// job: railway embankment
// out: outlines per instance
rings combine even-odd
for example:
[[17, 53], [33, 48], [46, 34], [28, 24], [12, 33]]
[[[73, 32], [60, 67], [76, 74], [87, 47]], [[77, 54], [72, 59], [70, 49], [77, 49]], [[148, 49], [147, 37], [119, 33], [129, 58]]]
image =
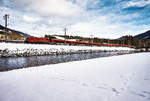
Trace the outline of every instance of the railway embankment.
[[120, 51], [120, 53], [128, 53], [136, 51], [135, 49], [126, 47], [105, 47], [89, 46], [76, 46], [60, 45], [56, 45], [40, 44], [32, 44], [16, 43], [7, 43], [4, 42], [0, 43], [0, 57], [16, 57], [31, 56], [35, 56], [50, 55], [54, 55], [67, 54], [84, 53], [102, 52], [106, 52], [105, 51], [109, 52], [116, 51]]

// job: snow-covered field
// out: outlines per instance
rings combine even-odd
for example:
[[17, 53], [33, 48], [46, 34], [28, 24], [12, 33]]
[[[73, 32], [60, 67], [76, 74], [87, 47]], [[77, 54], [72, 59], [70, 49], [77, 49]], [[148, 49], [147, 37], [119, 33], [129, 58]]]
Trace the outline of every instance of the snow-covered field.
[[150, 101], [150, 53], [137, 53], [133, 54], [118, 56], [108, 57], [72, 62], [64, 63], [53, 65], [49, 65], [29, 68], [9, 71], [7, 72], [0, 72], [0, 101]]
[[87, 46], [72, 46], [56, 45], [40, 44], [25, 44], [21, 43], [23, 44], [17, 43], [6, 43], [2, 42], [4, 43], [0, 43], [0, 57], [3, 56], [3, 57], [16, 56], [27, 56], [40, 55], [55, 54], [68, 53], [85, 52], [90, 52], [95, 51], [93, 52], [100, 51], [134, 51], [134, 49], [126, 47], [101, 47], [91, 46], [93, 47]]

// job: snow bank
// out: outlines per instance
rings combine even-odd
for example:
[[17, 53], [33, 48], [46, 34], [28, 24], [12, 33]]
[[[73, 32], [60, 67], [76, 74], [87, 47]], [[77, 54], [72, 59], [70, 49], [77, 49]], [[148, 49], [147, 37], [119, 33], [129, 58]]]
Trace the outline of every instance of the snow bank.
[[0, 57], [4, 57], [17, 56], [27, 56], [42, 55], [59, 54], [76, 53], [87, 52], [91, 52], [108, 51], [126, 51], [126, 52], [130, 51], [134, 51], [135, 50], [127, 47], [101, 47], [91, 46], [93, 47], [87, 46], [70, 46], [56, 45], [40, 44], [25, 44], [21, 43], [23, 44], [17, 43], [0, 43]]
[[108, 57], [95, 59], [80, 61], [51, 65], [37, 67], [15, 70], [7, 72], [0, 72], [0, 101], [150, 101], [150, 68], [149, 70], [150, 64], [150, 53], [135, 53], [137, 54], [124, 55], [120, 56]]

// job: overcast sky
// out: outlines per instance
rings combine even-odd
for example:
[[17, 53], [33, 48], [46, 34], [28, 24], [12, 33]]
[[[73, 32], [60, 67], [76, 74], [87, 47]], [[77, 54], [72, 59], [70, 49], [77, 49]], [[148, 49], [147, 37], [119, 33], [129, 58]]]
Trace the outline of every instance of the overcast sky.
[[150, 0], [0, 0], [0, 24], [4, 25], [3, 15], [7, 13], [8, 14], [10, 15], [8, 28], [12, 28], [35, 36], [43, 36], [46, 34], [57, 34], [62, 35], [64, 34], [63, 30], [66, 26], [67, 30], [67, 34], [70, 35], [87, 36], [91, 36], [103, 38], [117, 38], [124, 35], [135, 35], [145, 31], [150, 30]]

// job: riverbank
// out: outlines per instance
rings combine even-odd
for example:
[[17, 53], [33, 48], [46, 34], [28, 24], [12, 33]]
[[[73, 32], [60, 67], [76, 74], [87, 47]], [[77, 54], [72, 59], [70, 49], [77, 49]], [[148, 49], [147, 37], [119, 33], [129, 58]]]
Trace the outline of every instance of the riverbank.
[[136, 53], [133, 54], [117, 56], [101, 58], [72, 62], [64, 63], [53, 65], [49, 65], [30, 68], [14, 70], [6, 72], [0, 72], [0, 100], [3, 101], [61, 101], [134, 101], [150, 101], [150, 86], [149, 88], [150, 80], [150, 70], [149, 68], [150, 64], [149, 59], [150, 61], [150, 53]]
[[1, 42], [0, 45], [0, 57], [17, 57], [30, 56], [34, 56], [51, 55], [67, 54], [82, 53], [90, 53], [95, 52], [112, 51], [119, 51], [125, 53], [132, 52], [130, 51], [135, 51], [135, 49], [126, 47], [105, 47], [89, 46], [72, 46], [56, 45], [40, 44], [32, 44], [16, 43], [7, 43]]

